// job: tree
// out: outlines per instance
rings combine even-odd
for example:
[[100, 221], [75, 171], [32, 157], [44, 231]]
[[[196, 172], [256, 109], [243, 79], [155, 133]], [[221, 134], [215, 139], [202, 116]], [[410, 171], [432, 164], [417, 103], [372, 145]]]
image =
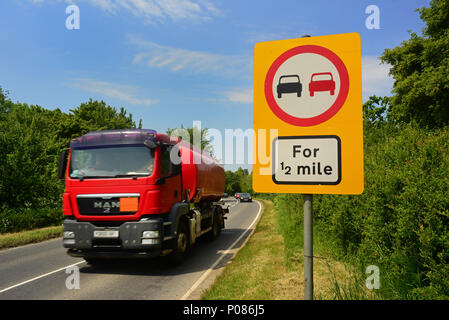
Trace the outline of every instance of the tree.
[[67, 147], [71, 139], [91, 131], [110, 129], [117, 129], [136, 128], [132, 118], [123, 108], [118, 111], [105, 103], [91, 100], [70, 111], [69, 115], [59, 109], [48, 110], [39, 106], [12, 102], [0, 87], [0, 205], [9, 208], [50, 208], [61, 207], [60, 202], [64, 184], [57, 178], [57, 171], [60, 152]]
[[422, 37], [412, 32], [410, 39], [401, 43], [401, 45], [393, 49], [386, 49], [381, 57], [382, 61], [391, 65], [390, 74], [394, 77], [393, 94], [391, 98], [391, 113], [395, 120], [402, 122], [415, 122], [424, 127], [437, 128], [449, 124], [449, 0], [432, 0], [429, 7], [424, 7], [417, 10], [420, 14], [421, 19], [426, 23]]
[[363, 118], [365, 123], [370, 126], [378, 128], [387, 121], [391, 119], [391, 110], [390, 103], [391, 97], [381, 97], [374, 95], [369, 97], [368, 101], [363, 104]]
[[[132, 119], [132, 114], [127, 115], [127, 111], [122, 107], [118, 113], [116, 108], [109, 106], [108, 107], [104, 101], [93, 101], [91, 98], [87, 103], [83, 103], [75, 109], [70, 109], [70, 112], [65, 122], [60, 124], [59, 132], [58, 133], [60, 137], [65, 138], [69, 140], [76, 137], [80, 136], [92, 131], [136, 128], [136, 124]], [[141, 127], [141, 120], [138, 125]]]
[[[167, 135], [177, 137], [181, 139], [189, 139], [188, 142], [203, 150], [213, 156], [213, 149], [210, 138], [207, 138], [208, 128], [201, 129], [196, 126], [192, 128], [186, 128], [182, 125], [178, 128], [168, 128], [166, 132]], [[200, 145], [196, 145], [197, 142]]]

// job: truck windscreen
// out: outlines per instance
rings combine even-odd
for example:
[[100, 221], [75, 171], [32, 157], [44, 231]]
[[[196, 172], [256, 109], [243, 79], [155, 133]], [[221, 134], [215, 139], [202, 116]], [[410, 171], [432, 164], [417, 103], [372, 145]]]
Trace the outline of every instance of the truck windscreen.
[[79, 179], [80, 178], [121, 178], [129, 176], [136, 176], [138, 175], [147, 176], [152, 174], [154, 165], [154, 156], [153, 151], [144, 146], [121, 146], [119, 147], [103, 147], [83, 149], [73, 149], [72, 151], [69, 174], [71, 178]]

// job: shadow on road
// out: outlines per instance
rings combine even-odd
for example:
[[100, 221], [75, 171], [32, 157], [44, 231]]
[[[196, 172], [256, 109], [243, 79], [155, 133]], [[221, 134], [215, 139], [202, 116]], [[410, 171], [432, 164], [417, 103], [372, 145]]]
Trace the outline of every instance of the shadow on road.
[[166, 257], [158, 257], [150, 259], [134, 259], [112, 260], [105, 260], [105, 262], [99, 265], [87, 265], [80, 268], [80, 273], [93, 274], [113, 274], [151, 276], [169, 276], [192, 273], [200, 271], [206, 271], [221, 257], [221, 261], [213, 269], [218, 269], [224, 266], [231, 260], [233, 253], [226, 253], [233, 242], [244, 233], [246, 234], [230, 249], [237, 249], [241, 247], [250, 233], [250, 230], [244, 229], [223, 229], [221, 235], [214, 241], [210, 242], [203, 238], [198, 239], [196, 244], [192, 246], [188, 256], [182, 265], [176, 266], [171, 265]]

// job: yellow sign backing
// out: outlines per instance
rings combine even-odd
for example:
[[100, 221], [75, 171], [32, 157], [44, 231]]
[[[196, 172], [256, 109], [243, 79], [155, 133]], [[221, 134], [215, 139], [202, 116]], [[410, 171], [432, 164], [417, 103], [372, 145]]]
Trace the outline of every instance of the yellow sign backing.
[[257, 192], [319, 194], [362, 194], [364, 186], [363, 156], [362, 86], [361, 77], [361, 50], [360, 35], [356, 33], [263, 42], [257, 43], [255, 47], [254, 66], [254, 142], [253, 189]]

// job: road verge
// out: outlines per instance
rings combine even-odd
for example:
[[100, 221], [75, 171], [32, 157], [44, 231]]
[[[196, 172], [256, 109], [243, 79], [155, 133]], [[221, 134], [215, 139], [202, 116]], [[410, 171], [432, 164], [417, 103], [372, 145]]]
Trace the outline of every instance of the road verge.
[[[202, 293], [201, 299], [208, 300], [300, 300], [304, 298], [303, 273], [303, 253], [298, 254], [291, 266], [287, 266], [284, 250], [284, 244], [282, 236], [276, 229], [276, 214], [272, 201], [259, 200], [264, 206], [264, 212], [254, 232], [245, 245], [228, 264], [223, 272], [216, 278], [214, 283]], [[339, 283], [345, 283], [350, 276], [342, 263], [328, 258], [322, 259], [317, 258], [314, 262], [315, 299], [336, 299], [335, 292], [335, 286]]]
[[0, 250], [3, 250], [28, 244], [40, 242], [54, 238], [62, 236], [62, 226], [52, 226], [43, 228], [13, 233], [0, 234]]

